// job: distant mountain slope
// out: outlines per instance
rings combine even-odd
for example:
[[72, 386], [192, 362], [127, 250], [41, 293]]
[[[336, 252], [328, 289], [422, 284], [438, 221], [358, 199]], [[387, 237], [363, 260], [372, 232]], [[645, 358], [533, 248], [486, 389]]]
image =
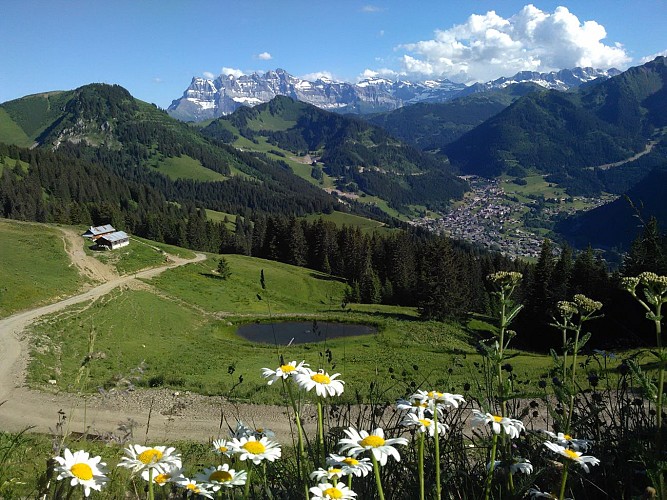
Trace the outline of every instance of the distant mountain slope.
[[557, 173], [562, 177], [576, 175], [580, 169], [623, 160], [643, 150], [655, 130], [666, 125], [667, 69], [664, 56], [634, 68], [598, 84], [570, 93], [546, 91], [527, 95], [446, 147], [445, 151], [453, 164], [459, 166], [463, 172], [492, 177], [516, 167], [528, 168], [547, 173]]
[[442, 103], [421, 103], [403, 107], [390, 112], [365, 116], [369, 122], [383, 128], [392, 135], [416, 146], [421, 150], [438, 152], [447, 145], [501, 111], [519, 98], [532, 92], [544, 89], [538, 85], [533, 83], [515, 83], [502, 88], [477, 92]]
[[230, 114], [241, 106], [253, 106], [267, 102], [277, 96], [285, 96], [331, 111], [362, 114], [393, 110], [408, 105], [423, 102], [437, 103], [473, 93], [503, 88], [514, 83], [534, 82], [545, 88], [560, 90], [566, 90], [599, 78], [606, 78], [618, 74], [618, 70], [602, 70], [590, 68], [574, 68], [548, 73], [522, 72], [511, 77], [469, 86], [444, 79], [420, 81], [395, 81], [383, 78], [369, 78], [356, 83], [337, 82], [326, 78], [310, 81], [296, 77], [281, 69], [260, 74], [256, 73], [241, 76], [221, 75], [215, 79], [193, 78], [190, 85], [179, 99], [175, 99], [167, 110], [172, 116], [185, 121], [202, 121]]
[[577, 247], [584, 247], [589, 244], [598, 248], [614, 248], [624, 251], [628, 250], [632, 242], [641, 232], [641, 222], [637, 216], [637, 210], [645, 222], [652, 216], [656, 217], [663, 232], [667, 229], [667, 206], [665, 199], [667, 184], [667, 162], [659, 168], [654, 169], [643, 179], [618, 200], [585, 213], [566, 219], [558, 224], [556, 231], [562, 234]]
[[270, 144], [298, 155], [309, 154], [322, 164], [326, 173], [337, 180], [338, 186], [342, 189], [364, 193], [384, 199], [393, 207], [400, 210], [407, 205], [425, 205], [431, 207], [445, 207], [451, 198], [459, 198], [465, 190], [465, 183], [450, 173], [448, 165], [443, 160], [425, 155], [416, 149], [393, 138], [383, 130], [360, 120], [324, 111], [314, 106], [284, 97], [277, 97], [268, 103], [251, 108], [241, 108], [228, 117], [217, 119], [202, 130], [203, 135], [222, 140], [230, 140], [230, 135], [240, 135], [252, 141], [262, 136]]

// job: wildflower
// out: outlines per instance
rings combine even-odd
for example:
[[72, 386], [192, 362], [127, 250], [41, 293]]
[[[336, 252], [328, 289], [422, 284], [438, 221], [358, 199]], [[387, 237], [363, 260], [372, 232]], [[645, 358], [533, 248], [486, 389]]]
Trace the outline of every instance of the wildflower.
[[235, 486], [240, 486], [245, 484], [247, 479], [247, 471], [240, 471], [236, 472], [235, 469], [230, 469], [228, 464], [224, 464], [216, 467], [210, 467], [195, 476], [195, 480], [204, 485], [213, 492], [216, 492], [223, 487], [231, 488]]
[[471, 423], [474, 428], [480, 425], [491, 424], [492, 429], [495, 434], [501, 434], [501, 429], [513, 439], [519, 436], [521, 432], [525, 430], [523, 423], [519, 420], [495, 415], [488, 413], [484, 414], [477, 410], [473, 410], [473, 415]]
[[213, 440], [214, 453], [230, 456], [231, 454], [229, 441], [223, 439]]
[[559, 301], [557, 305], [557, 309], [564, 318], [570, 319], [571, 317], [579, 312], [577, 306], [574, 302], [568, 301]]
[[577, 451], [572, 450], [548, 441], [543, 444], [552, 451], [565, 457], [577, 463], [585, 472], [589, 473], [589, 464], [594, 466], [599, 464], [600, 460], [592, 456], [582, 456], [582, 453]]
[[[433, 420], [423, 415], [412, 413], [407, 413], [403, 421], [401, 421], [401, 425], [412, 428], [416, 428], [417, 432], [426, 433], [432, 438], [435, 434], [435, 424]], [[438, 429], [438, 433], [444, 435], [449, 428], [449, 426], [439, 421], [437, 425]]]
[[549, 493], [540, 491], [540, 490], [534, 487], [531, 487], [527, 492], [531, 499], [542, 498], [552, 499], [554, 500], [558, 499], [558, 496], [554, 494]]
[[356, 477], [366, 477], [372, 470], [372, 465], [369, 458], [362, 458], [360, 459], [352, 457], [345, 457], [331, 453], [326, 459], [327, 465], [337, 466], [341, 468], [343, 476], [347, 476], [352, 475]]
[[180, 455], [175, 453], [175, 448], [162, 446], [150, 447], [146, 447], [139, 445], [131, 445], [124, 450], [128, 456], [122, 458], [118, 466], [131, 469], [134, 474], [149, 468], [160, 468], [161, 470], [175, 467], [180, 468], [182, 465]]
[[183, 475], [183, 469], [179, 467], [160, 467], [153, 469], [145, 469], [141, 472], [141, 476], [145, 481], [149, 481], [150, 476], [152, 475], [152, 481], [159, 486], [163, 486], [168, 483], [179, 483], [185, 479]]
[[523, 277], [522, 273], [516, 272], [501, 271], [494, 273], [487, 276], [487, 279], [502, 288], [516, 286], [520, 282]]
[[299, 387], [309, 391], [315, 388], [317, 395], [324, 398], [328, 396], [338, 396], [342, 394], [344, 390], [344, 381], [335, 379], [341, 374], [337, 374], [330, 375], [322, 370], [315, 372], [306, 368], [305, 370], [295, 375], [295, 381]]
[[[237, 424], [236, 428], [232, 434], [233, 438], [240, 439], [240, 438], [254, 436], [256, 432], [251, 428], [247, 426], [241, 421], [237, 419]], [[229, 446], [230, 442], [227, 442], [228, 447]]]
[[[494, 470], [497, 470], [501, 468], [506, 468], [513, 474], [519, 473], [530, 474], [533, 472], [533, 467], [529, 460], [518, 457], [508, 464], [498, 460], [494, 461]], [[491, 468], [491, 463], [487, 463], [487, 470]]]
[[428, 406], [428, 402], [425, 398], [421, 398], [419, 394], [413, 394], [407, 399], [399, 399], [397, 402], [397, 409], [402, 410], [406, 410], [411, 412], [422, 413]]
[[200, 484], [195, 481], [190, 479], [184, 478], [178, 485], [185, 489], [186, 496], [189, 497], [193, 495], [196, 495], [211, 499], [213, 499], [213, 496], [211, 492], [201, 484]]
[[84, 490], [84, 496], [89, 497], [91, 489], [101, 491], [102, 486], [109, 480], [105, 474], [105, 463], [101, 463], [101, 456], [91, 458], [88, 452], [81, 450], [72, 453], [67, 447], [64, 451], [64, 457], [54, 457], [54, 459], [59, 465], [55, 467], [55, 472], [58, 472], [57, 480], [67, 479], [71, 478], [70, 485], [73, 487], [77, 485], [82, 485]]
[[383, 429], [377, 428], [370, 434], [364, 430], [358, 431], [351, 427], [343, 431], [349, 438], [343, 438], [339, 442], [341, 452], [347, 451], [348, 454], [355, 457], [367, 450], [370, 450], [377, 461], [383, 466], [386, 464], [389, 455], [393, 456], [396, 461], [400, 461], [400, 455], [393, 445], [399, 444], [407, 446], [408, 442], [406, 438], [397, 438], [385, 439]]
[[307, 367], [309, 366], [304, 360], [298, 363], [295, 361], [290, 362], [282, 365], [274, 370], [267, 368], [262, 368], [262, 377], [271, 379], [266, 384], [271, 385], [278, 380], [282, 379], [284, 380], [299, 373]]
[[351, 499], [357, 496], [356, 493], [346, 486], [339, 482], [335, 485], [328, 483], [322, 483], [317, 486], [313, 487], [309, 490], [312, 494], [311, 500], [328, 500], [332, 499], [347, 500]]
[[576, 294], [573, 298], [579, 310], [584, 314], [589, 315], [601, 309], [603, 305], [601, 302], [593, 300], [589, 298], [582, 294]]
[[249, 437], [243, 437], [239, 439], [233, 439], [230, 443], [232, 452], [240, 454], [239, 459], [243, 461], [249, 460], [258, 465], [263, 459], [272, 462], [281, 457], [281, 450], [280, 445], [263, 437], [258, 441], [254, 435]]
[[419, 398], [420, 397], [428, 401], [431, 408], [437, 405], [441, 407], [451, 407], [458, 408], [460, 403], [465, 403], [463, 396], [455, 394], [445, 393], [437, 391], [424, 391], [418, 390], [414, 396]]
[[543, 430], [543, 432], [556, 441], [557, 444], [563, 447], [569, 448], [575, 451], [579, 451], [586, 452], [592, 443], [588, 440], [582, 439], [576, 439], [568, 434], [559, 433], [557, 434], [549, 431]]
[[334, 479], [336, 480], [340, 479], [344, 475], [342, 467], [334, 466], [330, 466], [326, 469], [320, 468], [311, 473], [310, 476], [311, 479], [317, 479], [319, 483], [325, 480], [330, 480]]

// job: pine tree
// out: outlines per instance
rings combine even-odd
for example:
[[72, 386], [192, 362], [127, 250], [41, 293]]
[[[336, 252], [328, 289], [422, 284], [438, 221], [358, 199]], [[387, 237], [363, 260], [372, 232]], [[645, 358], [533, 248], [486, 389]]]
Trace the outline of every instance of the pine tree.
[[225, 257], [221, 257], [218, 263], [217, 268], [218, 276], [223, 280], [228, 279], [231, 275], [231, 269], [227, 260]]

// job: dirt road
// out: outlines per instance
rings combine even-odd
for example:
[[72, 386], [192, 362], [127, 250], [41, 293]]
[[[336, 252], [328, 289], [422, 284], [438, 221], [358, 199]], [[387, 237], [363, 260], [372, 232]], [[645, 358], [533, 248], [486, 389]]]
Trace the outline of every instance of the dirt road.
[[134, 431], [135, 441], [188, 439], [202, 441], [228, 433], [224, 420], [234, 423], [236, 418], [274, 430], [281, 441], [291, 440], [289, 422], [284, 409], [279, 407], [246, 405], [236, 406], [216, 398], [190, 394], [181, 394], [163, 390], [144, 390], [106, 395], [79, 396], [65, 393], [51, 393], [32, 390], [26, 387], [25, 377], [28, 360], [29, 341], [24, 333], [27, 326], [40, 317], [59, 311], [74, 304], [97, 299], [118, 287], [131, 284], [138, 278], [151, 278], [170, 268], [204, 260], [206, 256], [199, 253], [192, 261], [171, 256], [169, 264], [127, 276], [119, 276], [103, 264], [80, 250], [79, 235], [63, 228], [65, 248], [73, 263], [85, 277], [102, 283], [80, 294], [55, 303], [15, 314], [0, 321], [0, 401], [5, 401], [0, 408], [0, 429], [4, 431], [18, 431], [32, 425], [34, 432], [48, 432], [56, 427], [59, 411], [66, 415], [64, 429], [73, 432], [87, 432], [95, 434], [117, 433], [118, 425], [132, 420], [137, 424]]

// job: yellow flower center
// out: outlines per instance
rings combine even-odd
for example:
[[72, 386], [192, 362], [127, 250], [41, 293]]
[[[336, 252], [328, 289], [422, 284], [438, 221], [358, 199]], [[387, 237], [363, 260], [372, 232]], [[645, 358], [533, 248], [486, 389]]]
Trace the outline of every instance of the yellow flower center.
[[166, 483], [171, 479], [171, 475], [163, 473], [157, 475], [154, 479], [155, 483], [159, 484], [157, 485], [162, 485]]
[[70, 468], [70, 472], [77, 478], [84, 481], [89, 480], [93, 478], [93, 473], [92, 469], [88, 464], [84, 463], [76, 463]]
[[221, 446], [217, 448], [220, 453], [225, 453], [227, 452], [229, 448], [225, 446]]
[[328, 473], [330, 474], [334, 474], [339, 475], [342, 473], [342, 469], [333, 467], [331, 468], [329, 468]]
[[360, 441], [360, 445], [364, 447], [371, 447], [376, 448], [384, 445], [385, 441], [382, 437], [374, 435], [370, 435]]
[[282, 365], [281, 364], [280, 369], [283, 373], [289, 373], [295, 370], [296, 369], [294, 366], [290, 365]]
[[437, 399], [441, 398], [443, 395], [443, 393], [436, 391], [431, 391], [429, 392], [428, 393], [428, 397], [432, 398]]
[[431, 421], [426, 419], [419, 419], [419, 422], [426, 427], [429, 427], [431, 425]]
[[326, 498], [336, 499], [340, 499], [343, 498], [343, 494], [339, 489], [335, 488], [328, 488], [322, 492]]
[[319, 384], [328, 384], [332, 381], [331, 380], [329, 376], [321, 373], [318, 373], [311, 375], [311, 379], [315, 382]]
[[149, 464], [158, 462], [162, 458], [163, 454], [162, 452], [156, 449], [149, 449], [139, 454], [138, 459], [144, 464]]
[[416, 401], [412, 403], [412, 406], [418, 408], [425, 408], [427, 407], [427, 403], [418, 401]]
[[565, 449], [563, 453], [564, 453], [566, 457], [572, 460], [577, 460], [579, 459], [579, 455], [574, 451], [570, 449]]
[[264, 453], [266, 451], [266, 447], [260, 442], [256, 441], [249, 441], [243, 445], [243, 448], [250, 453], [256, 455]]
[[200, 491], [200, 490], [197, 485], [190, 483], [191, 484], [187, 484], [186, 489], [193, 491], [195, 493], [199, 493]]
[[492, 416], [495, 422], [500, 423], [503, 419], [503, 417], [502, 416], [498, 416], [494, 415]]
[[570, 441], [573, 438], [568, 434], [566, 434], [562, 437], [566, 440]]
[[226, 482], [230, 482], [233, 478], [233, 476], [227, 471], [221, 470], [220, 470], [213, 472], [209, 477], [209, 481]]
[[359, 461], [351, 457], [348, 457], [343, 460], [343, 463], [347, 464], [349, 466], [355, 466], [359, 464]]

